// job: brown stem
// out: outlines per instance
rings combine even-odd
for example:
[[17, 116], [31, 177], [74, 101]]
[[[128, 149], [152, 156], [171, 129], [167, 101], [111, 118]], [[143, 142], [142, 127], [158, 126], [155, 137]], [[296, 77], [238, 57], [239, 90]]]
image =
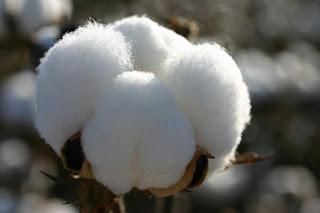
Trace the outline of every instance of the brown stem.
[[94, 180], [82, 179], [79, 184], [78, 189], [77, 196], [77, 200], [79, 203], [80, 209], [80, 213], [107, 213], [111, 211], [114, 213], [125, 213], [125, 205], [122, 197], [118, 197], [115, 195], [103, 185]]
[[124, 201], [123, 196], [119, 196], [121, 197], [115, 198], [115, 204], [116, 204], [113, 210], [111, 211], [114, 213], [126, 213], [125, 205]]

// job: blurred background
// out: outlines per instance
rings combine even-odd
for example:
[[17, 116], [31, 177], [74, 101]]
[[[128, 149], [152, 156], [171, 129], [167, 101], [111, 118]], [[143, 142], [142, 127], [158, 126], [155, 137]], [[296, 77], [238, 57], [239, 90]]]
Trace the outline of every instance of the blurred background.
[[320, 37], [320, 0], [115, 0], [0, 0], [0, 213], [51, 213], [56, 212], [69, 213], [78, 212], [76, 203], [64, 204], [75, 199], [76, 184], [55, 184], [40, 173], [42, 171], [58, 177], [67, 177], [60, 160], [47, 144], [39, 137], [32, 124], [32, 115], [35, 109], [34, 100], [35, 94], [33, 80], [39, 60], [45, 51], [49, 48], [66, 32], [72, 31], [91, 17], [99, 22], [108, 23], [130, 15], [146, 15], [165, 26], [188, 38], [192, 43], [217, 42], [232, 55], [239, 66], [248, 85], [253, 104], [251, 124], [245, 132], [238, 152], [254, 151], [263, 155], [274, 151], [274, 155], [271, 159], [249, 165], [235, 165], [223, 173], [210, 177], [205, 184], [191, 192], [183, 192], [167, 199], [143, 198], [136, 198], [132, 195], [125, 196], [128, 212], [185, 213], [201, 212], [236, 213], [320, 213]]

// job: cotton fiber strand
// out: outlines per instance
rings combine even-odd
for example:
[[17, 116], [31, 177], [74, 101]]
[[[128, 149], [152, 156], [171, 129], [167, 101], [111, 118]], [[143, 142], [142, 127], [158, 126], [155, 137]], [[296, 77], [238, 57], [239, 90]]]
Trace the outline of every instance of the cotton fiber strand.
[[102, 88], [111, 83], [114, 77], [124, 71], [132, 70], [130, 48], [122, 34], [113, 30], [110, 26], [106, 26], [95, 23], [89, 23], [82, 27], [78, 28], [74, 33], [67, 34], [47, 52], [46, 56], [42, 59], [38, 69], [39, 73], [36, 79], [37, 101], [36, 123], [36, 127], [43, 138], [59, 153], [61, 147], [66, 140], [74, 134], [82, 129], [86, 123], [92, 116]]
[[83, 131], [82, 139], [84, 152], [91, 165], [92, 171], [96, 179], [107, 187], [116, 194], [123, 194], [130, 191], [134, 186], [142, 190], [152, 187], [161, 188], [165, 188], [176, 183], [183, 175], [187, 165], [191, 160], [195, 151], [195, 140], [193, 130], [188, 120], [180, 113], [173, 94], [166, 86], [151, 73], [137, 72], [125, 72], [117, 77], [113, 82], [112, 86], [106, 90], [102, 101], [98, 107], [94, 117], [87, 125]]

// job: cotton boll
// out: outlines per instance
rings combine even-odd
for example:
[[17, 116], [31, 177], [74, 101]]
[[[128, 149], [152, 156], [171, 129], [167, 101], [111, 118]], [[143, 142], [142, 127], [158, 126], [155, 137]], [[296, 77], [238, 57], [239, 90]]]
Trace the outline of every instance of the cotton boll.
[[36, 79], [37, 101], [36, 123], [36, 127], [43, 138], [59, 153], [61, 147], [67, 139], [77, 132], [81, 130], [93, 114], [101, 90], [105, 86], [112, 82], [113, 78], [120, 73], [132, 69], [130, 51], [130, 47], [126, 42], [124, 37], [118, 32], [114, 31], [111, 27], [95, 23], [89, 23], [84, 26], [77, 29], [75, 32], [67, 34], [47, 52], [46, 56], [42, 59], [38, 69], [39, 73]]
[[237, 66], [231, 57], [217, 44], [206, 44], [195, 46], [187, 51], [175, 57], [168, 59], [165, 65], [166, 73], [163, 78], [173, 91], [177, 99], [180, 108], [191, 122], [196, 136], [197, 145], [204, 149], [216, 158], [210, 162], [213, 171], [224, 168], [234, 157], [235, 150], [241, 139], [242, 132], [250, 119], [250, 103], [248, 91], [241, 74]]
[[0, 108], [1, 120], [5, 126], [16, 130], [22, 127], [32, 127], [32, 119], [34, 114], [35, 108], [35, 95], [34, 75], [32, 71], [26, 70], [12, 76], [6, 79], [2, 86], [0, 94]]
[[183, 175], [187, 165], [191, 160], [195, 151], [195, 140], [193, 130], [190, 123], [179, 111], [174, 96], [166, 86], [151, 73], [137, 72], [126, 72], [116, 77], [112, 85], [106, 92], [96, 112], [94, 117], [85, 127], [82, 134], [83, 149], [87, 159], [90, 162], [92, 171], [96, 179], [106, 186], [116, 194], [123, 194], [129, 191], [134, 187], [143, 190], [151, 187], [160, 188], [165, 188], [178, 182]]
[[190, 45], [190, 44], [186, 39], [172, 31], [168, 29], [161, 26], [155, 22], [146, 17], [142, 17], [132, 16], [133, 17], [126, 18], [116, 22], [114, 24], [115, 29], [119, 30], [122, 34], [130, 40], [133, 46], [133, 54], [135, 58], [135, 69], [144, 71], [148, 71], [152, 72], [157, 73], [161, 72], [161, 65], [166, 58], [175, 51], [179, 51], [182, 47]]
[[244, 79], [248, 86], [250, 94], [254, 103], [258, 103], [263, 104], [271, 102], [275, 100], [275, 97], [281, 96], [288, 88], [289, 83], [286, 72], [282, 68], [278, 63], [264, 53], [256, 49], [249, 49], [245, 51], [241, 51], [236, 55], [235, 60], [241, 69]]
[[292, 88], [296, 88], [302, 93], [302, 97], [306, 98], [307, 97], [311, 99], [318, 99], [320, 86], [320, 77], [319, 70], [313, 65], [307, 61], [302, 59], [297, 55], [293, 53], [284, 51], [276, 55], [276, 59], [286, 72], [288, 80]]
[[1, 166], [0, 170], [2, 179], [4, 177], [10, 179], [14, 178], [15, 175], [21, 178], [21, 175], [25, 174], [29, 167], [31, 157], [31, 153], [29, 148], [25, 141], [19, 140], [20, 139], [11, 138], [13, 139], [8, 139], [0, 142], [0, 160]]
[[72, 11], [72, 2], [69, 0], [9, 0], [12, 1], [9, 5], [20, 5], [18, 6], [12, 6], [10, 7], [13, 14], [16, 19], [18, 30], [25, 35], [29, 35], [36, 30], [45, 25], [54, 24], [58, 24], [71, 17]]
[[292, 53], [297, 55], [300, 59], [308, 63], [310, 63], [318, 69], [320, 69], [320, 52], [311, 44], [301, 40], [299, 41], [298, 41], [289, 46], [288, 51]]
[[52, 26], [48, 26], [41, 28], [35, 32], [33, 38], [34, 42], [38, 44], [40, 46], [48, 49], [49, 48], [56, 42], [60, 35], [60, 30], [58, 26], [56, 25], [50, 25]]
[[278, 166], [267, 173], [261, 185], [261, 190], [264, 192], [270, 193], [283, 196], [287, 194], [290, 194], [300, 199], [306, 199], [314, 197], [317, 195], [317, 181], [313, 173], [306, 168], [302, 166]]

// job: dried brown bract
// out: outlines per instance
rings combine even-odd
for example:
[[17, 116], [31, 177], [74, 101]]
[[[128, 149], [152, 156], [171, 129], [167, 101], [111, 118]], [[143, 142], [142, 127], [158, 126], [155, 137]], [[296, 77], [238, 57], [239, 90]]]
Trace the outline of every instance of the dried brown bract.
[[189, 164], [188, 165], [183, 176], [179, 181], [179, 182], [167, 188], [150, 188], [149, 191], [154, 195], [158, 197], [164, 197], [172, 195], [184, 189], [189, 188], [194, 188], [200, 186], [203, 182], [207, 174], [208, 170], [208, 158], [214, 158], [213, 156], [204, 150], [199, 147], [197, 147], [196, 151], [193, 158]]

